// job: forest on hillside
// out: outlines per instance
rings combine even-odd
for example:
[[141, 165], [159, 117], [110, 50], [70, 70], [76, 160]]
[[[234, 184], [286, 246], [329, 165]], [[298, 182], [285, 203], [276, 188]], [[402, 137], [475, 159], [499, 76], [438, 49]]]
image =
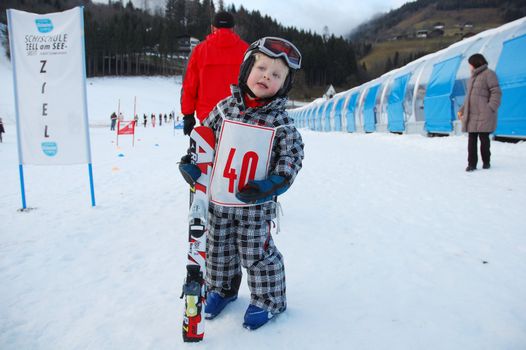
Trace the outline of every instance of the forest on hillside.
[[379, 15], [364, 23], [355, 28], [348, 37], [349, 40], [358, 41], [374, 41], [386, 30], [395, 26], [410, 16], [430, 6], [435, 6], [436, 11], [458, 10], [486, 8], [499, 8], [503, 23], [509, 22], [522, 17], [526, 16], [526, 1], [522, 0], [442, 0], [418, 0], [416, 1], [408, 2], [400, 7], [387, 13]]
[[483, 31], [526, 16], [526, 0], [418, 0], [407, 3], [396, 9], [384, 14], [378, 15], [354, 29], [347, 39], [353, 43], [358, 64], [362, 71], [361, 75], [369, 79], [375, 78], [393, 69], [401, 67], [418, 58], [439, 50], [467, 37], [475, 35]]
[[[37, 13], [45, 13], [61, 11], [77, 6], [84, 6], [87, 73], [89, 77], [113, 75], [152, 75], [157, 74], [170, 75], [181, 74], [184, 68], [185, 60], [181, 53], [181, 45], [185, 38], [194, 37], [202, 41], [210, 32], [211, 20], [216, 11], [224, 9], [222, 0], [217, 8], [212, 0], [168, 0], [163, 12], [153, 14], [133, 6], [132, 2], [110, 1], [106, 4], [94, 3], [89, 0], [2, 0], [0, 4], [0, 22], [6, 23], [5, 9], [12, 8]], [[249, 11], [242, 7], [231, 5], [225, 9], [233, 13], [236, 21], [236, 32], [246, 41], [250, 43], [263, 36], [279, 36], [289, 39], [299, 48], [303, 55], [302, 69], [297, 79], [299, 84], [308, 87], [323, 87], [329, 84], [345, 87], [355, 85], [361, 82], [357, 72], [356, 59], [352, 43], [342, 37], [324, 36], [311, 32], [283, 26], [270, 17], [261, 15], [259, 11]]]

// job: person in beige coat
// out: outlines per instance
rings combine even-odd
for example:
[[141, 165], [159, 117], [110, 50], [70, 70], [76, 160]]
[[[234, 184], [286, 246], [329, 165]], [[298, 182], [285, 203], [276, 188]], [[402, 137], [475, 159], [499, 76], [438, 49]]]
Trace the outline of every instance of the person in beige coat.
[[469, 57], [468, 61], [471, 68], [471, 76], [468, 82], [467, 89], [467, 93], [464, 104], [460, 109], [458, 113], [459, 118], [462, 122], [462, 131], [468, 133], [468, 164], [466, 171], [470, 172], [476, 169], [478, 160], [477, 141], [480, 138], [481, 145], [480, 147], [483, 164], [483, 169], [489, 169], [491, 155], [489, 134], [495, 131], [497, 123], [497, 111], [501, 101], [501, 91], [497, 77], [494, 71], [488, 69], [488, 63], [482, 54], [477, 53]]

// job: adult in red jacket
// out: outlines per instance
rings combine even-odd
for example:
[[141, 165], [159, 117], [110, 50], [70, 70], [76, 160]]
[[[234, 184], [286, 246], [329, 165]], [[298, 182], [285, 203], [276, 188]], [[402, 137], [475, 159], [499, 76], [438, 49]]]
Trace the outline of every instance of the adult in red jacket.
[[184, 116], [184, 134], [188, 135], [196, 124], [194, 111], [200, 121], [204, 120], [219, 101], [231, 94], [229, 85], [237, 83], [240, 66], [243, 60], [243, 56], [248, 46], [233, 30], [234, 20], [230, 13], [221, 11], [214, 16], [211, 28], [211, 34], [207, 36], [206, 40], [195, 47], [189, 61], [182, 88], [181, 97], [181, 111]]

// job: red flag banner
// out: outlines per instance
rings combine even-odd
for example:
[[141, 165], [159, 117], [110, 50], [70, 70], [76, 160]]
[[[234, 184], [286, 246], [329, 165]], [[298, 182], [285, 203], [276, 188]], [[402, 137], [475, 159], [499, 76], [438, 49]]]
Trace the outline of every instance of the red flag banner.
[[134, 133], [135, 125], [135, 121], [119, 121], [117, 130], [117, 134], [120, 135], [133, 135]]

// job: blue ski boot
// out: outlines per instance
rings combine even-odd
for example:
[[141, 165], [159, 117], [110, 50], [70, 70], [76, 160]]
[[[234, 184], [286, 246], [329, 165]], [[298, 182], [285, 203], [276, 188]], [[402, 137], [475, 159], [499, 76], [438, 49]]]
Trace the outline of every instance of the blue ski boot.
[[243, 327], [250, 330], [254, 330], [259, 328], [265, 324], [281, 312], [274, 314], [257, 306], [250, 304], [248, 308], [245, 313]]
[[221, 311], [225, 308], [227, 304], [236, 300], [237, 299], [237, 295], [232, 296], [228, 297], [223, 297], [216, 292], [209, 292], [207, 296], [205, 310], [205, 318], [210, 320], [214, 318], [221, 313]]

